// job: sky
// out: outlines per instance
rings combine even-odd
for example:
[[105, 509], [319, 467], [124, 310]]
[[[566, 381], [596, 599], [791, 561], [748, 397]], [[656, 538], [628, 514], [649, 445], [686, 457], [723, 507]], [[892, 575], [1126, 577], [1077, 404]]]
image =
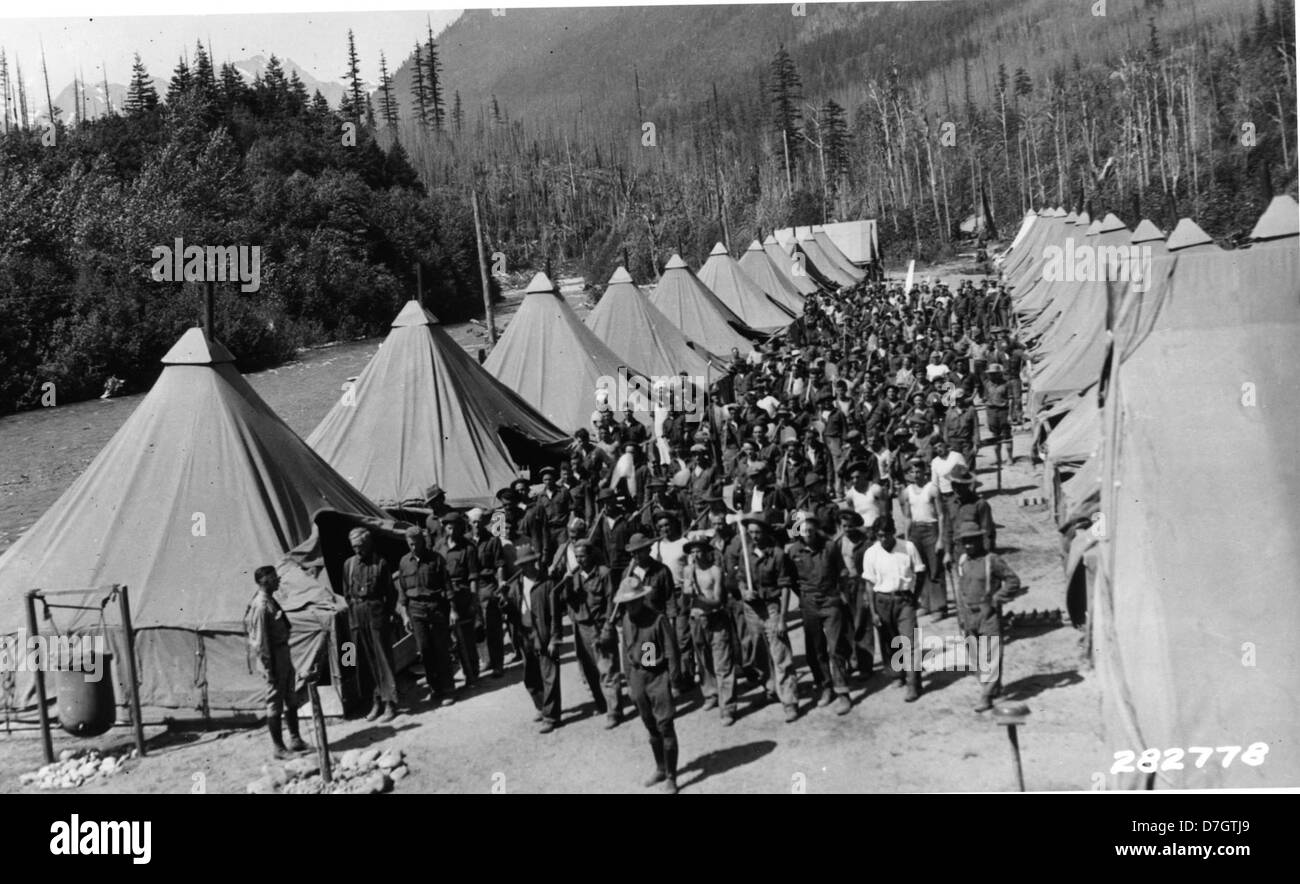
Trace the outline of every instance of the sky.
[[[436, 35], [460, 14], [459, 10], [435, 9], [414, 11], [132, 16], [89, 16], [58, 18], [0, 18], [0, 41], [12, 73], [18, 61], [30, 96], [43, 94], [40, 61], [43, 44], [52, 89], [56, 94], [80, 71], [92, 84], [102, 81], [106, 67], [108, 82], [128, 84], [135, 51], [139, 53], [150, 75], [167, 80], [183, 52], [192, 58], [196, 41], [201, 40], [210, 48], [216, 64], [260, 55], [291, 59], [319, 80], [341, 83], [346, 66], [348, 29], [353, 30], [363, 78], [372, 89], [377, 83], [380, 51], [385, 55], [391, 73], [411, 51], [415, 42], [426, 34], [426, 20], [431, 22]], [[274, 0], [267, 8], [287, 5], [281, 0]]]

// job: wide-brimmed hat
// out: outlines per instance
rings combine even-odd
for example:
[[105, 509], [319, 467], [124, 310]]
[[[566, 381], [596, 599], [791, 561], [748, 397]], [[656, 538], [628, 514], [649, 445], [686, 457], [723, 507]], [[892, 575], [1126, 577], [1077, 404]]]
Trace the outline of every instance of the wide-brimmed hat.
[[713, 547], [709, 541], [704, 539], [696, 539], [685, 544], [683, 548], [684, 552], [689, 553], [695, 551], [712, 551]]
[[539, 560], [541, 556], [537, 549], [530, 544], [516, 544], [513, 564], [515, 568], [519, 568], [525, 565]]
[[445, 492], [437, 483], [426, 487], [424, 494], [424, 498], [426, 502], [440, 496], [445, 496]]
[[629, 576], [622, 579], [613, 600], [615, 604], [622, 604], [646, 597], [653, 591], [650, 586], [634, 576]]
[[975, 539], [984, 539], [984, 533], [980, 526], [972, 522], [965, 522], [958, 528], [958, 536], [960, 540]]
[[644, 534], [638, 532], [633, 534], [625, 546], [625, 551], [629, 553], [634, 553], [650, 547], [655, 543], [654, 539]]
[[948, 476], [949, 481], [957, 484], [970, 485], [977, 487], [982, 484], [971, 472], [968, 466], [959, 463], [953, 467]]
[[998, 363], [990, 363], [986, 369], [986, 373], [991, 374], [999, 374], [1004, 371], [1004, 367]]
[[837, 519], [841, 522], [848, 520], [850, 527], [862, 527], [865, 523], [863, 516], [854, 509], [850, 507], [843, 507], [838, 510], [837, 515]]
[[859, 460], [848, 464], [845, 468], [845, 473], [851, 474], [856, 471], [871, 472], [869, 464], [865, 461]]

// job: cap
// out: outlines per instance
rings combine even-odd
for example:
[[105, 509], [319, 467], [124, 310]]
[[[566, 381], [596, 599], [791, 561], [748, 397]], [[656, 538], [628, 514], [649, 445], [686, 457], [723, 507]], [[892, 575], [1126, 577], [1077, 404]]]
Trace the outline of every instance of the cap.
[[838, 520], [842, 523], [847, 522], [850, 527], [862, 527], [865, 523], [864, 517], [854, 509], [848, 507], [839, 509], [837, 514]]
[[514, 567], [518, 567], [536, 561], [541, 558], [539, 552], [532, 546], [528, 544], [520, 544], [515, 547]]
[[558, 476], [558, 469], [553, 466], [544, 466], [539, 472], [539, 476], [554, 475]]
[[474, 507], [466, 511], [465, 516], [470, 524], [478, 524], [483, 519], [485, 512], [481, 507]]
[[437, 483], [429, 486], [425, 489], [424, 496], [426, 501], [433, 499], [439, 496], [445, 496], [445, 492]]
[[359, 540], [371, 537], [370, 531], [366, 528], [358, 526], [349, 531], [349, 542], [358, 542]]
[[441, 516], [441, 522], [444, 524], [449, 524], [464, 523], [465, 519], [465, 514], [457, 510], [453, 510]]
[[596, 496], [597, 502], [600, 502], [614, 499], [617, 496], [613, 490], [608, 488], [604, 488], [599, 491]]
[[690, 453], [695, 454], [708, 452], [708, 448], [706, 445], [699, 443], [691, 444]]

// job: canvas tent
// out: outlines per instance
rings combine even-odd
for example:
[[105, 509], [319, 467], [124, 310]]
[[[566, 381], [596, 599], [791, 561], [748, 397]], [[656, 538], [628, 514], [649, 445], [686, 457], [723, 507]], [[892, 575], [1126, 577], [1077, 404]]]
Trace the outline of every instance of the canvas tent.
[[771, 259], [758, 241], [754, 240], [738, 261], [741, 270], [766, 294], [781, 307], [798, 317], [803, 313], [805, 299], [793, 282], [785, 277]]
[[717, 243], [698, 275], [700, 281], [706, 286], [749, 327], [767, 335], [788, 327], [795, 317], [793, 312], [774, 301], [743, 271], [721, 243]]
[[823, 232], [843, 255], [857, 267], [879, 261], [880, 254], [878, 240], [877, 221], [873, 219], [863, 219], [854, 221], [828, 223], [815, 228]]
[[848, 287], [858, 283], [858, 278], [839, 268], [831, 258], [823, 251], [821, 246], [810, 233], [802, 236], [797, 241], [796, 246], [805, 256], [808, 269], [816, 275], [822, 277], [833, 286], [842, 287]]
[[[598, 402], [597, 393], [616, 383], [621, 369], [632, 375], [645, 375], [641, 369], [613, 351], [584, 324], [559, 294], [545, 273], [537, 273], [528, 286], [522, 303], [506, 330], [485, 361], [484, 368], [498, 380], [517, 393], [546, 419], [567, 433], [589, 426]], [[641, 418], [649, 420], [649, 403], [642, 401], [635, 404]], [[610, 402], [611, 406], [621, 411], [621, 404]]]
[[763, 249], [779, 273], [804, 296], [817, 293], [820, 288], [817, 282], [807, 271], [802, 254], [797, 258], [792, 254], [793, 242], [787, 248], [770, 234], [763, 242]]
[[729, 359], [733, 347], [745, 356], [754, 348], [748, 336], [755, 333], [700, 280], [678, 254], [673, 254], [665, 267], [660, 280], [650, 295], [650, 302], [661, 312], [688, 338], [704, 347], [711, 353]]
[[[1130, 747], [1242, 746], [1241, 756], [1225, 766], [1222, 753], [1203, 766], [1191, 764], [1126, 775], [1120, 785], [1195, 788], [1300, 787], [1300, 679], [1300, 649], [1293, 639], [1300, 627], [1300, 607], [1294, 603], [1295, 564], [1300, 554], [1295, 502], [1300, 494], [1300, 386], [1293, 380], [1300, 369], [1300, 241], [1300, 214], [1293, 199], [1278, 196], [1258, 222], [1250, 248], [1224, 252], [1210, 245], [1180, 249], [1177, 227], [1166, 243], [1172, 254], [1157, 269], [1155, 300], [1159, 312], [1146, 323], [1142, 339], [1113, 370], [1108, 399], [1101, 510], [1107, 519], [1091, 619], [1108, 745]], [[1251, 744], [1267, 744], [1267, 758], [1244, 761]], [[1225, 509], [1225, 493], [1244, 505]]]
[[423, 498], [424, 489], [437, 482], [444, 490], [451, 506], [491, 506], [496, 490], [508, 484], [524, 468], [559, 462], [568, 437], [487, 371], [446, 333], [435, 316], [411, 299], [394, 320], [389, 335], [357, 379], [309, 436], [306, 442], [369, 498], [385, 506]]
[[837, 268], [859, 282], [866, 278], [866, 272], [858, 267], [837, 247], [823, 230], [819, 228], [812, 228], [812, 237], [818, 244], [825, 255]]
[[[311, 533], [313, 512], [325, 507], [383, 518], [383, 512], [343, 479], [272, 411], [238, 372], [228, 351], [197, 328], [187, 331], [162, 359], [165, 367], [150, 392], [82, 474], [14, 545], [0, 556], [0, 631], [24, 626], [24, 595], [29, 589], [74, 590], [117, 584], [129, 586], [144, 705], [208, 713], [259, 710], [265, 693], [262, 678], [249, 672], [243, 616], [256, 587], [251, 574], [259, 565], [272, 564]], [[60, 631], [94, 630], [101, 622], [93, 612], [59, 611], [55, 622]], [[301, 609], [308, 624], [318, 617], [312, 603]]]
[[621, 266], [615, 270], [599, 302], [584, 320], [594, 334], [617, 352], [625, 354], [635, 363], [653, 375], [661, 377], [675, 376], [683, 372], [692, 377], [719, 379], [726, 371], [723, 363], [712, 364], [707, 354], [693, 349], [686, 336], [665, 316], [651, 304], [647, 296], [636, 286], [627, 270]]

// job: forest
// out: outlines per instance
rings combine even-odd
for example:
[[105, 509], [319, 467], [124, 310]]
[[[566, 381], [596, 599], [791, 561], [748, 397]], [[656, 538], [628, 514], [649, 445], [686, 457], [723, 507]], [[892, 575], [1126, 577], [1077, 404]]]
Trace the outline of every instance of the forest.
[[579, 273], [598, 285], [625, 259], [639, 282], [652, 282], [673, 250], [697, 266], [716, 241], [737, 251], [775, 227], [877, 217], [886, 262], [942, 260], [973, 246], [975, 236], [1012, 235], [1025, 210], [1047, 205], [1115, 213], [1132, 225], [1145, 216], [1167, 229], [1188, 215], [1224, 244], [1240, 241], [1273, 192], [1296, 192], [1294, 11], [1291, 0], [1245, 4], [1215, 0], [1153, 0], [1064, 4], [1035, 0], [960, 2], [770, 6], [468, 11], [443, 34], [414, 34], [407, 58], [380, 61], [378, 83], [363, 82], [353, 33], [339, 46], [343, 97], [335, 108], [273, 60], [251, 83], [199, 44], [176, 64], [161, 95], [138, 58], [122, 106], [62, 119], [48, 96], [25, 92], [0, 51], [0, 411], [37, 406], [49, 382], [63, 402], [96, 395], [110, 373], [139, 390], [157, 374], [159, 355], [200, 315], [201, 285], [152, 281], [151, 246], [173, 242], [259, 245], [263, 259], [259, 292], [216, 286], [217, 334], [247, 369], [289, 359], [299, 347], [381, 334], [403, 301], [421, 288], [429, 308], [447, 322], [482, 314], [472, 203], [477, 193], [488, 253], [504, 256], [505, 281], [537, 269]]

